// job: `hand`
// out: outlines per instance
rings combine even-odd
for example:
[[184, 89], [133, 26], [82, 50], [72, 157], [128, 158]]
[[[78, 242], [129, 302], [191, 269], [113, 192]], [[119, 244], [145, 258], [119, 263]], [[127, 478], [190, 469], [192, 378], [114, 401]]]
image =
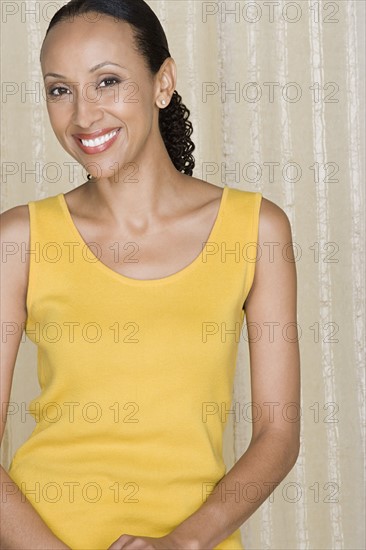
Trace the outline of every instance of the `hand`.
[[137, 536], [125, 534], [121, 535], [117, 540], [112, 543], [108, 550], [160, 550], [199, 550], [198, 545], [192, 541], [188, 541], [171, 533], [165, 536], [157, 538], [142, 536]]

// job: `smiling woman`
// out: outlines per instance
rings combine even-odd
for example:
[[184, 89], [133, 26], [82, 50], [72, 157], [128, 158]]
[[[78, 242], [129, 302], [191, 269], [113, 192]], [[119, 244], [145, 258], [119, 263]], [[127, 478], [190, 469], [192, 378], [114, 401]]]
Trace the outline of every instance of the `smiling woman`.
[[[299, 359], [296, 328], [296, 279], [289, 221], [283, 211], [258, 193], [217, 186], [193, 177], [194, 160], [189, 113], [176, 90], [176, 67], [159, 21], [144, 0], [72, 0], [57, 12], [49, 26], [40, 55], [47, 97], [47, 107], [52, 128], [63, 149], [88, 170], [92, 178], [72, 191], [15, 207], [1, 215], [3, 244], [29, 242], [29, 249], [42, 251], [25, 262], [13, 253], [2, 269], [2, 316], [19, 324], [38, 348], [39, 396], [28, 405], [37, 423], [29, 439], [17, 450], [8, 473], [0, 471], [8, 492], [2, 500], [2, 548], [41, 548], [106, 549], [243, 549], [239, 528], [291, 469], [297, 459], [299, 434]], [[290, 420], [280, 414], [254, 422], [251, 445], [227, 474], [222, 451], [227, 416], [221, 412], [230, 410], [239, 339], [245, 316], [255, 328], [273, 319], [285, 329], [287, 338], [275, 342], [257, 338], [256, 328], [249, 329], [253, 400], [257, 409], [275, 400], [281, 411], [296, 408]], [[15, 359], [21, 336], [21, 330], [12, 333], [2, 347], [2, 411], [6, 413]], [[271, 239], [287, 250], [274, 261], [261, 252]]]
[[[126, 21], [91, 12], [74, 14], [77, 4], [71, 3], [64, 12], [57, 15], [52, 20], [41, 51], [41, 58], [48, 100], [47, 104], [52, 126], [58, 138], [72, 156], [85, 165], [87, 161], [80, 150], [89, 155], [98, 155], [111, 147], [117, 141], [116, 147], [124, 146], [126, 158], [122, 158], [120, 164], [128, 164], [138, 151], [128, 151], [128, 145], [138, 147], [138, 143], [134, 144], [134, 137], [138, 135], [141, 143], [147, 137], [152, 125], [153, 117], [156, 113], [151, 95], [159, 93], [161, 127], [165, 129], [165, 138], [172, 161], [176, 168], [190, 174], [194, 165], [191, 153], [194, 147], [190, 139], [191, 125], [183, 116], [189, 113], [180, 102], [180, 97], [174, 89], [175, 67], [174, 62], [165, 49], [161, 48], [159, 62], [164, 88], [159, 92], [155, 89], [152, 69], [157, 61], [150, 59], [148, 68], [144, 59], [132, 45], [136, 39], [135, 32]], [[93, 132], [73, 132], [74, 126], [89, 129], [91, 118], [95, 126], [106, 109], [114, 125], [115, 137], [106, 145], [98, 143], [85, 143], [110, 133], [111, 128], [100, 128]], [[95, 173], [108, 177], [117, 170], [114, 161], [109, 173], [106, 164], [98, 161], [93, 164]], [[56, 67], [61, 64], [68, 67], [69, 75], [63, 76], [54, 71], [49, 71], [48, 67]], [[71, 47], [71, 41], [65, 46], [65, 25], [73, 44], [78, 43], [78, 47]], [[100, 51], [112, 61], [102, 61], [95, 66], [94, 60], [100, 58]], [[181, 117], [179, 132], [176, 124], [170, 123]], [[135, 6], [133, 15], [138, 16], [140, 11]], [[110, 12], [114, 3], [106, 2]], [[95, 33], [96, 26], [104, 31]], [[170, 110], [164, 106], [171, 102]], [[144, 42], [151, 37], [145, 35]], [[89, 2], [89, 10], [94, 5]], [[116, 61], [122, 59], [123, 65]], [[53, 51], [48, 47], [51, 42]], [[182, 136], [182, 126], [185, 130]]]
[[[80, 19], [85, 23], [83, 38], [92, 38], [88, 34], [103, 18], [103, 23], [109, 25], [109, 29], [116, 38], [115, 47], [110, 49], [112, 59], [123, 59], [126, 66], [126, 60], [132, 57], [121, 46], [118, 39], [121, 33], [130, 37], [129, 46], [134, 47], [135, 41], [143, 56], [138, 56], [139, 66], [144, 65], [148, 70], [151, 79], [162, 67], [165, 60], [168, 64], [167, 69], [175, 73], [174, 63], [170, 55], [165, 34], [158, 19], [145, 2], [120, 2], [116, 0], [96, 0], [85, 2], [70, 2], [55, 15], [50, 23], [40, 57], [47, 47], [47, 35], [59, 22], [68, 21], [69, 27], [77, 15], [77, 33], [81, 32]], [[181, 101], [181, 97], [176, 90], [167, 90], [168, 94], [160, 98], [159, 127], [166, 148], [175, 167], [188, 175], [192, 175], [194, 166], [193, 152], [195, 147], [190, 137], [193, 130], [189, 117], [189, 111]], [[83, 85], [80, 80], [72, 81], [73, 86], [78, 85], [78, 91], [84, 101], [99, 102], [105, 94], [115, 103], [140, 103], [139, 88], [137, 76], [139, 72], [121, 65], [114, 61], [102, 61], [88, 70], [88, 80]], [[44, 76], [50, 101], [72, 92], [65, 84], [67, 77], [47, 72]], [[108, 66], [117, 67], [117, 74], [111, 73], [98, 83], [90, 82], [90, 74], [100, 77]], [[86, 61], [84, 54], [87, 45], [83, 42], [80, 46], [79, 55], [72, 51], [72, 57], [77, 65], [79, 57]], [[93, 35], [92, 40], [93, 46], [88, 48], [91, 59], [96, 59], [97, 51], [106, 51], [105, 47], [99, 50]], [[90, 86], [93, 94], [95, 86], [98, 95], [90, 98]], [[90, 154], [100, 152], [89, 150]], [[57, 80], [62, 79], [63, 87]], [[142, 26], [142, 16], [145, 22]], [[105, 15], [109, 16], [106, 20]]]

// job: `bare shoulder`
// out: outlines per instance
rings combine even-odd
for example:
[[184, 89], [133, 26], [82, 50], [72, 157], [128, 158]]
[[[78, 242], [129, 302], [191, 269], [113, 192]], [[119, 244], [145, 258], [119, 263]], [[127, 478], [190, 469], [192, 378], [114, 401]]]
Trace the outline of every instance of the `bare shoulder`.
[[28, 284], [29, 262], [29, 254], [25, 253], [29, 250], [30, 228], [29, 210], [28, 205], [19, 205], [3, 212], [0, 217], [1, 257], [1, 268], [2, 290], [9, 296], [14, 296], [14, 300], [19, 303], [21, 308], [25, 308], [25, 303]]
[[258, 237], [259, 243], [262, 242], [275, 239], [282, 242], [291, 240], [291, 227], [289, 219], [287, 215], [282, 208], [281, 208], [276, 204], [268, 199], [262, 197], [259, 216], [259, 233]]
[[28, 243], [29, 241], [30, 224], [29, 215], [29, 209], [27, 204], [16, 206], [5, 211], [0, 216], [0, 230], [2, 242], [10, 240], [18, 243], [23, 242]]
[[282, 308], [286, 308], [286, 314], [293, 311], [296, 307], [296, 263], [292, 239], [291, 225], [288, 217], [284, 210], [271, 201], [262, 197], [259, 216], [258, 241], [258, 256], [255, 267], [253, 283], [246, 300], [246, 309], [248, 318], [257, 320], [268, 315], [268, 308], [278, 315]]

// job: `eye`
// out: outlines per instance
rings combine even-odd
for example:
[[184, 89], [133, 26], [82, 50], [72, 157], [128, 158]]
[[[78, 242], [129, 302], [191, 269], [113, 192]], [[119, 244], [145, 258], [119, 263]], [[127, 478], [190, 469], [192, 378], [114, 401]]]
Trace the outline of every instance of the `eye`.
[[[101, 87], [110, 87], [121, 82], [121, 80], [115, 77], [110, 77], [103, 79], [100, 84]], [[104, 85], [101, 84], [106, 83], [106, 85]]]
[[49, 96], [54, 97], [59, 97], [65, 94], [66, 93], [70, 93], [70, 91], [63, 87], [53, 87], [55, 88], [50, 88], [47, 93]]

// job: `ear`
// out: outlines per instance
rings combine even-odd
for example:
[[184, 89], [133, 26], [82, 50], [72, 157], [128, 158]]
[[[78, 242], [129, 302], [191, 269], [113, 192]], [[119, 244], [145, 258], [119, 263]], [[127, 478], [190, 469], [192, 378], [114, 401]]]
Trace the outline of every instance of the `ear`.
[[155, 101], [159, 108], [164, 108], [168, 106], [170, 102], [172, 96], [176, 88], [177, 76], [177, 71], [175, 62], [173, 58], [170, 57], [165, 60], [156, 76], [156, 88]]

